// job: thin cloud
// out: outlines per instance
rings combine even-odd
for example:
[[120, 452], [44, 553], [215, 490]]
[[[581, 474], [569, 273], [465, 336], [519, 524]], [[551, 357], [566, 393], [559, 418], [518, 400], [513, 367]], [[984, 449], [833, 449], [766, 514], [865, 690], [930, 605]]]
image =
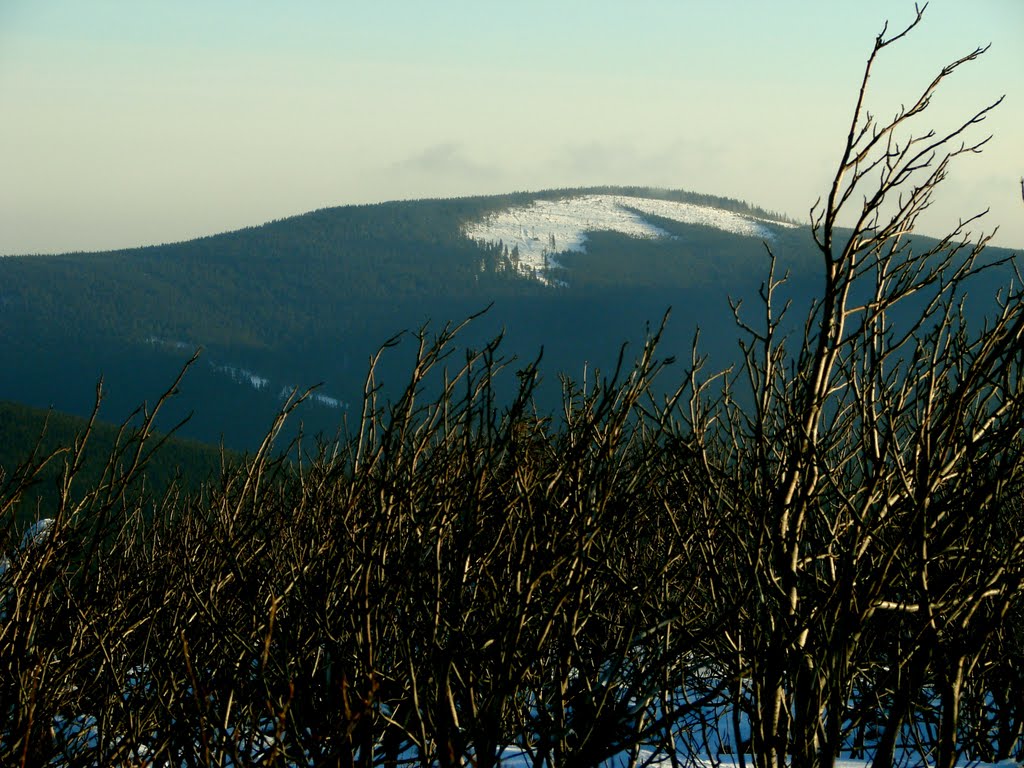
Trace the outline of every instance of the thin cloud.
[[453, 142], [443, 142], [428, 147], [402, 160], [393, 163], [388, 170], [395, 174], [429, 175], [433, 177], [462, 180], [492, 180], [503, 173], [497, 166], [478, 162], [469, 156], [463, 145]]

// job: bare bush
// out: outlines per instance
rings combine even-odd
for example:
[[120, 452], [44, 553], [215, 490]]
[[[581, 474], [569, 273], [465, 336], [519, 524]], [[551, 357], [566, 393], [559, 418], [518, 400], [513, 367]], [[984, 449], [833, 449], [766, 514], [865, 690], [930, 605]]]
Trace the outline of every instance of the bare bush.
[[[715, 511], [733, 522], [736, 580], [751, 587], [738, 630], [721, 651], [737, 679], [750, 675], [751, 749], [756, 766], [831, 765], [868, 717], [881, 717], [872, 765], [891, 765], [896, 749], [918, 751], [918, 759], [949, 767], [958, 758], [958, 714], [964, 680], [1007, 610], [1019, 606], [1021, 529], [1004, 525], [1020, 488], [1024, 311], [1019, 286], [1006, 290], [990, 323], [971, 332], [964, 321], [963, 301], [978, 273], [995, 266], [983, 258], [986, 236], [969, 243], [970, 218], [934, 244], [910, 236], [955, 157], [980, 151], [987, 140], [967, 137], [997, 103], [984, 107], [946, 135], [914, 127], [943, 81], [985, 51], [978, 49], [944, 67], [919, 96], [888, 121], [878, 122], [865, 108], [868, 80], [877, 57], [918, 25], [922, 12], [897, 35], [880, 34], [868, 60], [846, 144], [829, 194], [812, 212], [812, 231], [821, 254], [823, 286], [795, 339], [785, 333], [786, 311], [775, 298], [785, 280], [771, 270], [762, 292], [759, 322], [746, 322], [736, 306], [744, 362], [713, 401], [706, 384], [696, 387], [688, 422], [706, 458], [702, 463]], [[922, 711], [917, 698], [928, 689], [937, 699], [934, 731], [907, 747]]]

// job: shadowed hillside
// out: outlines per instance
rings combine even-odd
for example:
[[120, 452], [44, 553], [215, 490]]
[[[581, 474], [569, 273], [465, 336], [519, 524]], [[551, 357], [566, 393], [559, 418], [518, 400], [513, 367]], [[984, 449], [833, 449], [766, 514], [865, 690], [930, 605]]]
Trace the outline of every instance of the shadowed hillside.
[[[0, 486], [5, 489], [0, 495], [6, 497], [9, 484], [15, 479], [17, 468], [61, 449], [62, 453], [55, 457], [21, 496], [12, 520], [19, 526], [36, 517], [52, 517], [59, 504], [60, 486], [72, 457], [71, 447], [85, 434], [90, 425], [87, 419], [58, 412], [33, 408], [7, 401], [0, 401]], [[144, 485], [141, 476], [133, 491], [145, 490], [157, 499], [174, 483], [183, 492], [197, 492], [203, 483], [214, 482], [220, 477], [223, 462], [236, 463], [241, 457], [229, 452], [224, 455], [216, 448], [200, 442], [173, 437], [164, 441], [160, 434], [152, 436], [153, 444], [163, 443], [146, 466]], [[92, 423], [88, 444], [71, 493], [72, 501], [99, 484], [108, 460], [115, 452], [120, 430], [119, 426], [103, 421]], [[126, 433], [121, 435], [121, 444], [128, 438]]]

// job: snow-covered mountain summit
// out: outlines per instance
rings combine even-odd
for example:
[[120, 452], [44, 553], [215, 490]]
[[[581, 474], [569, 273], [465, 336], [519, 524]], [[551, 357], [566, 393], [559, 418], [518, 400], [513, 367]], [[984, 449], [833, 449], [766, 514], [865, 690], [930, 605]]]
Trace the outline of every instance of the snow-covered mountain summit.
[[712, 227], [737, 235], [772, 240], [775, 228], [796, 226], [791, 223], [761, 218], [714, 207], [661, 199], [612, 194], [584, 194], [552, 200], [537, 200], [528, 205], [509, 208], [465, 225], [462, 231], [467, 238], [489, 244], [503, 243], [514, 256], [513, 265], [522, 273], [549, 285], [564, 284], [554, 271], [560, 268], [556, 255], [567, 251], [586, 252], [587, 232], [613, 231], [637, 238], [668, 238], [671, 234], [648, 220], [647, 216]]

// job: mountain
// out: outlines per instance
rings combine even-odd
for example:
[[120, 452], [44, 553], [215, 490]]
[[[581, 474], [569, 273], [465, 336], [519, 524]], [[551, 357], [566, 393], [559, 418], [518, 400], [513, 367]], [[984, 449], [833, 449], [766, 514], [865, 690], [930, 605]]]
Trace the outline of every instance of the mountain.
[[[0, 398], [82, 414], [91, 408], [95, 382], [102, 375], [108, 392], [104, 415], [117, 422], [141, 402], [160, 394], [195, 350], [203, 350], [166, 415], [169, 421], [194, 412], [184, 435], [245, 449], [256, 445], [289, 392], [321, 384], [297, 414], [306, 431], [334, 434], [360, 405], [368, 361], [379, 345], [398, 331], [440, 326], [491, 307], [460, 336], [464, 344], [477, 347], [502, 332], [505, 353], [532, 360], [543, 347], [546, 408], [557, 404], [559, 373], [580, 379], [585, 369], [611, 369], [624, 342], [639, 346], [648, 323], [657, 325], [667, 308], [674, 309], [663, 344], [664, 353], [688, 358], [695, 328], [702, 327], [702, 348], [723, 366], [735, 356], [736, 334], [727, 296], [753, 301], [768, 269], [767, 244], [791, 273], [787, 294], [800, 302], [814, 291], [818, 261], [807, 227], [742, 202], [678, 191], [607, 187], [443, 200], [422, 200], [325, 209], [229, 233], [185, 242], [109, 252], [0, 258]], [[407, 343], [385, 354], [378, 370], [388, 392], [405, 382], [411, 351]]]

